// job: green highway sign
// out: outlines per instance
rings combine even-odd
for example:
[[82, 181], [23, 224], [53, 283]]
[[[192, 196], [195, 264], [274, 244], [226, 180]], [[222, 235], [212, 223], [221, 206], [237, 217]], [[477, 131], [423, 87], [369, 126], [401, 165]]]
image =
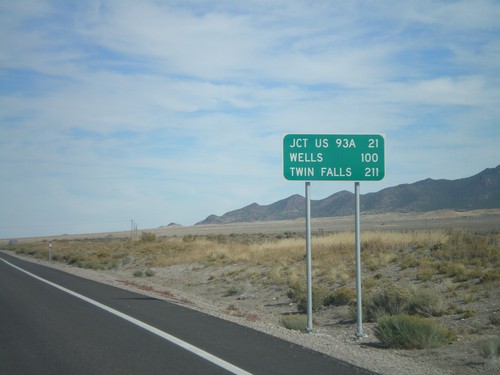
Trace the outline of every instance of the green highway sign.
[[383, 180], [385, 173], [385, 141], [383, 136], [378, 134], [286, 134], [283, 139], [283, 169], [284, 177], [288, 180], [313, 181], [372, 181]]

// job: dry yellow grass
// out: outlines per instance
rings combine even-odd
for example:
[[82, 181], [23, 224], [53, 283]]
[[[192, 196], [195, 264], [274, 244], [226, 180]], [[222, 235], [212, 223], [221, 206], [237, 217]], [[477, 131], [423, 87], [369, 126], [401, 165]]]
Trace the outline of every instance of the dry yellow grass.
[[[305, 239], [300, 237], [284, 238], [277, 236], [260, 237], [256, 236], [234, 236], [218, 235], [203, 237], [188, 236], [184, 237], [162, 238], [152, 242], [123, 240], [99, 241], [54, 241], [52, 249], [53, 259], [87, 268], [105, 269], [118, 267], [131, 262], [147, 267], [166, 267], [177, 264], [196, 263], [204, 263], [216, 265], [239, 264], [242, 268], [262, 267], [269, 283], [288, 284], [296, 280], [303, 271], [305, 260]], [[383, 232], [363, 232], [362, 237], [362, 254], [364, 267], [374, 272], [401, 258], [400, 254], [409, 249], [441, 248], [444, 258], [451, 258], [443, 244], [450, 242], [457, 243], [457, 236], [441, 230], [431, 231]], [[314, 273], [321, 283], [345, 285], [353, 277], [354, 251], [354, 236], [352, 232], [342, 232], [312, 237], [312, 256]], [[46, 257], [47, 242], [14, 245], [17, 251], [41, 257]], [[489, 248], [481, 251], [491, 257], [493, 249]]]
[[[206, 237], [163, 238], [149, 242], [125, 240], [98, 241], [94, 240], [56, 241], [52, 243], [53, 259], [71, 263], [86, 261], [93, 263], [119, 264], [132, 260], [146, 266], [164, 267], [184, 263], [211, 263], [215, 265], [240, 264], [249, 267], [260, 266], [270, 268], [275, 273], [304, 263], [305, 251], [305, 241], [303, 237], [283, 238], [276, 236], [268, 236], [264, 238], [219, 235]], [[459, 272], [457, 264], [494, 266], [499, 254], [499, 234], [473, 234], [466, 232], [455, 232], [440, 230], [429, 231], [386, 232], [363, 232], [362, 237], [362, 250], [363, 264], [374, 271], [393, 262], [406, 262], [412, 267], [418, 265], [432, 267], [434, 261], [441, 261], [443, 268], [451, 262], [455, 265], [455, 271]], [[336, 277], [346, 267], [350, 268], [354, 261], [354, 236], [352, 232], [342, 232], [312, 237], [312, 252], [313, 266], [320, 275]], [[16, 251], [44, 258], [48, 250], [47, 242], [37, 242], [10, 246]], [[432, 253], [424, 255], [430, 248]]]

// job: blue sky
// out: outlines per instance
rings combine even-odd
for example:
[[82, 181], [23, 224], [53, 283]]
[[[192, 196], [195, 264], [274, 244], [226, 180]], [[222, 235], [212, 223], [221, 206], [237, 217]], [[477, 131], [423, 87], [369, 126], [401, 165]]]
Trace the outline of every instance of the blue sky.
[[[303, 0], [193, 1], [62, 1], [22, 0], [0, 2], [0, 238], [11, 237], [128, 230], [132, 218], [140, 228], [151, 228], [175, 222], [189, 226], [213, 213], [219, 215], [255, 202], [267, 204], [305, 190], [302, 182], [286, 182], [282, 176], [282, 133], [380, 133], [386, 136], [386, 176], [384, 181], [361, 183], [361, 193], [428, 178], [456, 179], [470, 176], [500, 163], [500, 1], [309, 1]], [[341, 190], [353, 190], [353, 182], [316, 182], [312, 184], [312, 199], [320, 199]]]

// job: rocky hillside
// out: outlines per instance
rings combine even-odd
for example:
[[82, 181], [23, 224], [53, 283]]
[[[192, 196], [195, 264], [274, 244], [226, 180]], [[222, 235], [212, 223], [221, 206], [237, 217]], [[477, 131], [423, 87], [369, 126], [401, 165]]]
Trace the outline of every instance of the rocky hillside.
[[[419, 212], [445, 209], [468, 210], [490, 208], [500, 208], [500, 165], [495, 168], [489, 168], [474, 176], [455, 180], [438, 180], [428, 179], [410, 184], [404, 184], [384, 189], [375, 193], [369, 193], [361, 196], [361, 211], [368, 213], [401, 212]], [[221, 216], [211, 215], [197, 224], [218, 224], [244, 222], [297, 219], [304, 216], [305, 204], [305, 198], [300, 195], [293, 195], [287, 198], [268, 205], [260, 205], [256, 203], [227, 213]], [[321, 200], [311, 200], [311, 216], [316, 217], [344, 216], [354, 214], [354, 194], [347, 191], [341, 191]]]

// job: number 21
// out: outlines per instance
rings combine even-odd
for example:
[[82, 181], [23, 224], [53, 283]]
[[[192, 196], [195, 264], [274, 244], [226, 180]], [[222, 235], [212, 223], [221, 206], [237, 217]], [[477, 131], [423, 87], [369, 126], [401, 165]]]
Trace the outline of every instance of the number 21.
[[378, 148], [379, 146], [379, 140], [377, 139], [369, 139], [368, 143], [368, 147], [371, 148]]

